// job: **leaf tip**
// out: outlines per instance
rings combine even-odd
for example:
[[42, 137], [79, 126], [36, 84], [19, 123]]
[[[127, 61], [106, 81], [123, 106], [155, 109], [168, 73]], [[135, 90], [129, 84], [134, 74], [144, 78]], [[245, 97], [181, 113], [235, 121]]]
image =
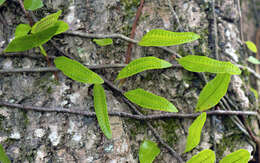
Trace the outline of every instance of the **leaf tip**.
[[105, 134], [108, 139], [112, 139], [112, 133], [110, 132], [111, 133], [107, 133]]

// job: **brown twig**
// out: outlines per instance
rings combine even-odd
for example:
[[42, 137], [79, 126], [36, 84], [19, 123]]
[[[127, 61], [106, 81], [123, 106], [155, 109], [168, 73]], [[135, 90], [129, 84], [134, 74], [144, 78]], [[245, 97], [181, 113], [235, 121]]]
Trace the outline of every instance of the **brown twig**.
[[34, 24], [32, 19], [29, 13], [25, 8], [22, 0], [18, 0], [21, 7], [27, 18], [29, 22], [30, 26], [34, 26], [32, 25]]
[[[138, 20], [139, 20], [139, 18], [141, 15], [142, 10], [144, 2], [144, 0], [141, 0], [140, 3], [140, 4], [137, 11], [134, 22], [133, 22], [130, 38], [133, 39], [134, 39], [136, 29]], [[131, 55], [133, 43], [132, 45], [131, 41], [128, 45], [128, 46], [126, 54], [126, 58], [125, 63], [128, 64], [131, 60]]]
[[236, 66], [240, 67], [238, 68], [246, 69], [259, 80], [260, 80], [260, 74], [257, 73], [257, 72], [250, 68], [246, 66], [236, 64]]
[[242, 14], [240, 4], [240, 0], [237, 0], [237, 3], [239, 15], [239, 19], [240, 29], [240, 33], [242, 44], [244, 44], [243, 28]]
[[[38, 59], [40, 58], [45, 59], [45, 55], [44, 57], [43, 55], [39, 53], [40, 54], [33, 55], [27, 54], [23, 52], [19, 52], [15, 53], [0, 53], [0, 57], [26, 57], [34, 59]], [[50, 58], [48, 59], [53, 59], [57, 57], [55, 56], [49, 56], [51, 55], [47, 56]]]

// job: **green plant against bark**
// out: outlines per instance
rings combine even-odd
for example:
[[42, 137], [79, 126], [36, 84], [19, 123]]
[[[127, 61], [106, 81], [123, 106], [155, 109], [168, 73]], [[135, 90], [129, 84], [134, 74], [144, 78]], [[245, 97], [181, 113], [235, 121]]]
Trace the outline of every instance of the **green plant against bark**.
[[93, 39], [93, 40], [97, 45], [101, 46], [105, 46], [113, 44], [113, 40], [110, 38], [106, 38], [104, 39]]
[[2, 145], [0, 143], [0, 162], [3, 163], [11, 163], [11, 162], [6, 154], [4, 149]]
[[2, 5], [5, 1], [6, 0], [0, 0], [0, 5]]
[[146, 141], [143, 141], [139, 149], [139, 159], [140, 163], [152, 163], [153, 161], [160, 152], [160, 149], [158, 148], [156, 143], [152, 141], [148, 140], [144, 140]]
[[[219, 163], [248, 163], [248, 162], [250, 158], [250, 154], [247, 150], [243, 149], [240, 149], [236, 151], [229, 154], [220, 160]], [[205, 149], [192, 157], [191, 159], [186, 162], [189, 163], [214, 163], [216, 160], [215, 156], [215, 152], [209, 149]]]
[[152, 57], [142, 57], [132, 61], [125, 67], [120, 71], [116, 79], [117, 80], [121, 79], [126, 78], [139, 73], [147, 70], [158, 69], [168, 68], [172, 66], [172, 64], [164, 60], [154, 57], [150, 56]]
[[230, 81], [231, 75], [239, 75], [241, 74], [241, 70], [235, 65], [230, 62], [228, 62], [220, 61], [203, 56], [188, 55], [188, 56], [178, 59], [179, 64], [181, 64], [186, 70], [194, 72], [207, 72], [216, 74], [216, 77], [212, 80], [206, 84], [200, 93], [196, 108], [196, 111], [204, 111], [209, 109], [213, 107], [218, 104], [222, 97], [226, 94], [228, 87]]
[[189, 128], [189, 129], [186, 145], [185, 151], [184, 151], [185, 153], [190, 151], [198, 145], [200, 141], [200, 137], [202, 132], [202, 129], [206, 121], [206, 118], [207, 116], [205, 112], [203, 112], [202, 114], [195, 119]]
[[187, 163], [215, 163], [215, 152], [211, 150], [207, 149], [204, 150], [195, 155], [189, 160], [188, 159]]
[[[186, 70], [194, 72], [207, 72], [216, 74], [215, 78], [206, 84], [200, 94], [196, 108], [196, 111], [204, 111], [216, 105], [226, 93], [230, 80], [231, 75], [239, 75], [241, 72], [239, 68], [233, 64], [229, 62], [218, 61], [204, 56], [192, 56], [190, 55], [177, 60]], [[15, 37], [8, 45], [4, 52], [15, 52], [28, 50], [37, 47], [39, 47], [42, 54], [48, 56], [42, 45], [48, 41], [54, 36], [66, 31], [69, 27], [67, 23], [59, 20], [58, 19], [61, 14], [61, 10], [57, 12], [49, 15], [34, 24], [32, 27], [26, 24], [21, 24], [17, 26], [15, 33]], [[104, 89], [101, 84], [104, 83], [103, 79], [97, 74], [78, 62], [65, 57], [57, 57], [54, 61], [56, 67], [62, 71], [67, 76], [73, 80], [87, 84], [94, 84], [93, 94], [94, 100], [94, 106], [98, 123], [102, 131], [107, 138], [111, 140], [112, 136], [107, 109], [106, 97]], [[153, 29], [145, 35], [143, 37], [138, 43], [139, 46], [169, 46], [178, 45], [191, 42], [200, 38], [200, 36], [192, 32], [173, 32], [160, 29]], [[170, 112], [178, 112], [177, 108], [170, 102], [166, 99], [139, 88], [124, 93], [124, 96], [134, 103], [144, 108]], [[131, 62], [118, 73], [117, 80], [129, 77], [144, 71], [149, 70], [162, 69], [171, 67], [172, 64], [164, 60], [154, 57], [142, 57]], [[205, 112], [203, 112], [194, 120], [189, 129], [189, 134], [187, 140], [185, 152], [189, 152], [199, 144], [200, 140], [200, 136], [207, 116]], [[141, 163], [151, 163], [160, 151], [156, 144], [150, 141], [144, 141], [140, 147], [139, 158]], [[41, 0], [25, 0], [24, 5], [27, 10], [34, 10], [41, 7], [43, 5]], [[105, 46], [113, 43], [112, 39], [108, 38], [106, 39], [94, 39], [93, 41], [100, 46]], [[214, 156], [209, 150], [201, 153], [193, 159], [203, 157], [212, 162]], [[249, 49], [254, 49], [250, 43], [248, 43]]]
[[257, 48], [255, 44], [251, 41], [246, 41], [245, 43], [250, 51], [254, 53], [257, 53]]
[[42, 46], [42, 45], [48, 41], [54, 36], [64, 32], [68, 30], [69, 28], [68, 24], [66, 22], [58, 20], [58, 18], [61, 14], [61, 9], [57, 12], [49, 15], [37, 22], [31, 27], [29, 25], [25, 24], [21, 24], [17, 26], [15, 33], [15, 37], [8, 45], [4, 52], [18, 52], [28, 50], [37, 47], [39, 47], [42, 53], [42, 54], [46, 56], [46, 53]]
[[43, 7], [43, 3], [42, 0], [24, 0], [24, 6], [26, 10], [30, 10], [33, 11], [42, 7]]
[[178, 45], [186, 43], [191, 42], [200, 38], [200, 36], [192, 32], [174, 32], [161, 29], [152, 29], [152, 30], [142, 37], [141, 41], [138, 42], [138, 45], [143, 46], [169, 46]]

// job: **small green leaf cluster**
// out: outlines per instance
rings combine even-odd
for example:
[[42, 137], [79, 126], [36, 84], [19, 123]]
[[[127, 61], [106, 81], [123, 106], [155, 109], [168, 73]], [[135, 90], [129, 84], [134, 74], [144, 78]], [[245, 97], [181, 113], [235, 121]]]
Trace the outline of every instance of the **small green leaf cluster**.
[[51, 14], [42, 19], [36, 23], [31, 27], [27, 24], [21, 24], [17, 26], [15, 33], [15, 37], [8, 45], [4, 52], [18, 52], [27, 50], [31, 49], [35, 47], [40, 47], [41, 51], [43, 55], [47, 55], [42, 46], [42, 45], [48, 41], [54, 36], [58, 34], [62, 33], [69, 29], [69, 28], [68, 24], [63, 21], [59, 21], [58, 18], [61, 14], [61, 10], [59, 10], [59, 11], [53, 14]]

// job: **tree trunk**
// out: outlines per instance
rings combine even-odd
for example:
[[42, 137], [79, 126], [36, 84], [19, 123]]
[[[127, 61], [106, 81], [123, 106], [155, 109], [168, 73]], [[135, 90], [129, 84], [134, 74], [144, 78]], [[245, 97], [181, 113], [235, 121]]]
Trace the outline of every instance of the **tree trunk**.
[[[9, 157], [13, 162], [52, 162], [113, 163], [138, 162], [138, 152], [140, 144], [146, 139], [159, 142], [144, 121], [113, 116], [109, 116], [113, 137], [109, 141], [100, 130], [96, 118], [65, 113], [27, 111], [20, 109], [8, 107], [0, 107], [0, 141]], [[138, 22], [134, 40], [140, 40], [145, 33], [152, 29], [158, 28], [173, 31], [190, 31], [199, 34], [201, 38], [191, 43], [168, 47], [182, 56], [190, 54], [207, 56], [223, 61], [230, 61], [236, 64], [253, 66], [246, 61], [247, 57], [252, 54], [247, 50], [242, 41], [240, 32], [243, 32], [245, 40], [254, 40], [256, 28], [255, 17], [259, 7], [253, 10], [253, 4], [243, 1], [241, 7], [243, 20], [241, 29], [238, 2], [233, 0], [216, 0], [214, 15], [212, 1], [206, 0], [170, 0], [146, 0], [143, 7], [141, 16]], [[61, 107], [75, 109], [82, 108], [87, 111], [94, 111], [93, 107], [92, 86], [73, 81], [59, 72], [58, 77], [59, 79], [57, 83], [52, 72], [43, 72], [39, 73], [32, 73], [0, 74], [0, 100], [11, 103], [45, 107]], [[131, 30], [139, 4], [138, 0], [76, 0], [72, 1], [54, 0], [44, 0], [45, 7], [33, 12], [38, 21], [43, 17], [60, 9], [63, 15], [62, 19], [70, 25], [70, 31], [79, 31], [85, 33], [104, 34], [119, 33], [130, 37]], [[189, 118], [168, 118], [150, 121], [152, 125], [165, 142], [171, 147], [186, 161], [203, 149], [211, 149], [215, 151], [217, 160], [219, 160], [229, 153], [242, 148], [246, 149], [254, 154], [256, 148], [254, 143], [239, 127], [240, 117], [232, 116], [209, 116], [203, 129], [200, 144], [191, 152], [183, 154], [189, 127], [193, 120]], [[146, 71], [127, 79], [119, 88], [125, 91], [140, 88], [166, 98], [176, 106], [180, 113], [194, 113], [199, 93], [206, 84], [201, 74], [189, 72], [182, 68], [171, 68], [167, 69]], [[63, 34], [52, 39], [57, 47], [69, 56], [86, 65], [111, 64], [124, 63], [128, 42], [121, 39], [113, 39], [113, 45], [102, 47], [98, 46], [90, 39]], [[254, 95], [249, 89], [256, 86], [255, 78], [243, 70], [243, 74], [232, 76], [228, 91], [222, 102], [212, 109], [249, 110], [257, 110]], [[28, 22], [18, 2], [9, 0], [0, 7], [0, 46], [2, 51], [7, 45], [9, 40], [14, 37], [15, 27], [19, 24]], [[26, 55], [35, 57], [0, 57], [0, 69], [47, 67], [47, 62], [40, 56], [38, 48], [29, 51]], [[135, 44], [133, 46], [131, 60], [146, 56], [154, 56], [176, 64], [175, 55], [161, 49], [153, 47], [141, 47]], [[109, 87], [104, 84], [108, 106], [108, 111], [116, 111], [134, 113], [121, 97]], [[159, 144], [161, 151], [154, 162], [169, 163], [177, 161], [164, 146]], [[109, 68], [95, 71], [119, 87], [118, 83], [114, 81], [120, 69], [116, 68]], [[62, 55], [50, 42], [45, 45], [49, 56], [57, 56]], [[247, 117], [253, 130], [258, 133], [258, 121], [253, 117]], [[142, 109], [143, 114], [158, 114], [159, 112]], [[205, 72], [206, 79], [211, 80], [214, 76]], [[177, 13], [175, 17], [172, 9]], [[257, 5], [260, 0], [255, 0]], [[179, 25], [176, 17], [179, 17]], [[213, 24], [216, 19], [216, 26]]]

